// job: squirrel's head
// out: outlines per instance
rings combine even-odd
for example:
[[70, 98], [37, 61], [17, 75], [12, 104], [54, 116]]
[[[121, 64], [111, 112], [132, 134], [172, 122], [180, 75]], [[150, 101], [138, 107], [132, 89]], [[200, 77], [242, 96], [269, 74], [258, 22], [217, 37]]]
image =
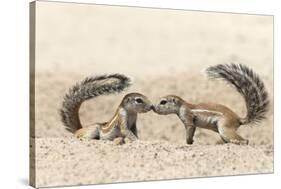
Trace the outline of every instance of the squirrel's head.
[[144, 113], [149, 111], [153, 108], [152, 104], [149, 99], [145, 96], [139, 93], [128, 93], [123, 99], [121, 105], [127, 110], [137, 113]]
[[174, 95], [169, 95], [162, 97], [154, 106], [153, 110], [157, 113], [162, 115], [173, 114], [177, 114], [179, 111], [181, 106], [184, 101], [179, 97]]

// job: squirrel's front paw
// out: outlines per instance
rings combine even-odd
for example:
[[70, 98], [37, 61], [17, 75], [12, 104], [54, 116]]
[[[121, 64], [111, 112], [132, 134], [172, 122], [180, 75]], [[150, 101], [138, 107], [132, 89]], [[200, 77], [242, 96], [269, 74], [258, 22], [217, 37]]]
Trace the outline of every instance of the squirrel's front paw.
[[115, 138], [113, 141], [115, 145], [121, 145], [125, 143], [125, 141], [123, 137], [117, 137], [119, 138]]
[[192, 145], [194, 141], [193, 139], [187, 139], [186, 142], [188, 145]]

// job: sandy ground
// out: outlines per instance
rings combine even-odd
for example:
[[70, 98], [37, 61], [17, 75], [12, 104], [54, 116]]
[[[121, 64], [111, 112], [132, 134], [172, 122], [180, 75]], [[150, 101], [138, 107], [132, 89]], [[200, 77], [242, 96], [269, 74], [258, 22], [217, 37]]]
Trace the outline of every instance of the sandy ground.
[[[272, 21], [271, 17], [248, 16], [191, 12], [181, 12], [177, 14], [173, 11], [168, 12], [156, 10], [113, 8], [107, 9], [84, 6], [74, 6], [70, 4], [63, 6], [59, 3], [50, 8], [50, 4], [44, 2], [38, 13], [36, 71], [35, 96], [36, 134], [32, 139], [37, 144], [30, 149], [35, 149], [36, 175], [36, 186], [49, 186], [108, 183], [197, 177], [262, 173], [273, 173], [273, 88]], [[85, 102], [81, 107], [80, 114], [83, 125], [109, 120], [123, 97], [127, 92], [141, 92], [155, 102], [158, 98], [167, 94], [177, 94], [191, 103], [206, 102], [220, 103], [230, 107], [239, 115], [245, 115], [245, 104], [242, 98], [234, 89], [222, 82], [207, 81], [202, 71], [208, 66], [229, 61], [242, 62], [253, 68], [262, 78], [270, 95], [271, 107], [266, 120], [256, 126], [244, 126], [239, 129], [239, 133], [251, 142], [247, 147], [230, 144], [222, 144], [218, 134], [197, 128], [194, 145], [185, 145], [185, 130], [179, 119], [175, 115], [161, 116], [151, 112], [139, 115], [138, 124], [140, 140], [120, 146], [108, 141], [79, 141], [64, 129], [58, 113], [63, 97], [69, 87], [86, 76], [107, 73], [123, 73], [133, 78], [134, 82], [133, 86], [122, 94], [102, 97]], [[206, 23], [217, 23], [207, 28]], [[100, 24], [109, 20], [111, 25]], [[132, 17], [123, 17], [129, 13]]]
[[[129, 144], [118, 146], [111, 142], [97, 141], [79, 141], [64, 129], [57, 112], [61, 102], [62, 96], [71, 82], [63, 81], [51, 75], [40, 77], [43, 84], [38, 93], [36, 125], [36, 178], [38, 186], [47, 186], [106, 183], [182, 178], [227, 175], [261, 173], [268, 173], [273, 171], [273, 117], [272, 110], [268, 115], [268, 119], [256, 126], [244, 126], [239, 129], [239, 133], [244, 137], [250, 140], [250, 146], [239, 146], [231, 144], [222, 144], [218, 135], [214, 132], [201, 129], [197, 129], [195, 136], [195, 143], [191, 146], [185, 144], [185, 131], [183, 125], [176, 116], [161, 116], [151, 112], [139, 116], [138, 125], [140, 141]], [[138, 85], [131, 88], [137, 88], [148, 96], [157, 99], [157, 97], [175, 90], [176, 93], [193, 102], [206, 101], [217, 101], [216, 95], [221, 93], [228, 94], [221, 96], [220, 101], [232, 108], [241, 115], [245, 113], [243, 100], [234, 90], [223, 83], [216, 83], [217, 91], [213, 91], [214, 83], [206, 81], [198, 81], [189, 82], [189, 76], [184, 75], [181, 77], [177, 76], [177, 82], [173, 82], [176, 78], [161, 78], [148, 83], [144, 81], [135, 81]], [[119, 103], [124, 94], [102, 97], [85, 102], [81, 108], [80, 114], [83, 124], [87, 125], [97, 121], [104, 121], [110, 119]], [[168, 85], [157, 90], [151, 90], [151, 83], [156, 86], [161, 84], [164, 80]], [[75, 78], [67, 79], [63, 76], [63, 80], [75, 80]], [[57, 85], [50, 90], [51, 83]], [[190, 93], [186, 94], [186, 89], [192, 89]], [[185, 89], [181, 89], [181, 85], [185, 85]], [[135, 91], [132, 89], [126, 92]]]
[[267, 173], [272, 172], [272, 146], [261, 145], [257, 146], [239, 146], [231, 144], [219, 145], [200, 145], [196, 144], [191, 146], [183, 145], [177, 145], [163, 141], [140, 141], [120, 146], [116, 146], [113, 142], [97, 141], [91, 141], [81, 142], [73, 138], [68, 137], [63, 139], [57, 138], [37, 139], [36, 143], [40, 150], [37, 154], [38, 162], [37, 166], [41, 171], [36, 172], [40, 186], [66, 185], [112, 183], [113, 182], [123, 182], [142, 181], [166, 179], [174, 179], [195, 177], [216, 176], [244, 174], [263, 173]]

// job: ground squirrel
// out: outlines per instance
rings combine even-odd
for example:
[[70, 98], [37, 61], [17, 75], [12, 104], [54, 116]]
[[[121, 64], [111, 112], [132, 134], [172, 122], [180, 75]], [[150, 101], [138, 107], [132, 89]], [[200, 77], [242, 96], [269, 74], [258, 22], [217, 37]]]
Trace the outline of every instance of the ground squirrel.
[[110, 75], [104, 75], [96, 77], [91, 77], [87, 78], [73, 86], [65, 96], [62, 105], [60, 112], [61, 118], [67, 130], [75, 134], [75, 136], [81, 139], [94, 139], [111, 140], [128, 138], [131, 142], [138, 138], [136, 123], [138, 113], [144, 113], [150, 111], [152, 108], [152, 103], [143, 95], [139, 93], [129, 93], [123, 98], [114, 116], [109, 122], [97, 123], [87, 127], [82, 127], [79, 117], [79, 108], [83, 102], [101, 95], [106, 95], [120, 92], [130, 86], [130, 79], [123, 75], [119, 74], [114, 74]]
[[241, 64], [220, 64], [218, 65], [207, 68], [206, 72], [209, 78], [222, 79], [233, 85], [236, 89], [243, 97], [246, 103], [247, 113], [246, 118], [241, 118], [230, 109], [224, 105], [207, 103], [193, 104], [188, 103], [179, 97], [174, 95], [169, 95], [162, 98], [158, 104], [154, 106], [154, 111], [159, 114], [163, 115], [172, 114], [177, 114], [184, 125], [186, 130], [186, 140], [187, 144], [192, 144], [196, 127], [209, 129], [219, 133], [223, 141], [238, 144], [248, 144], [248, 140], [244, 139], [236, 133], [237, 129], [242, 125], [253, 123], [257, 123], [264, 119], [269, 105], [268, 94], [262, 81], [259, 76], [246, 66]]

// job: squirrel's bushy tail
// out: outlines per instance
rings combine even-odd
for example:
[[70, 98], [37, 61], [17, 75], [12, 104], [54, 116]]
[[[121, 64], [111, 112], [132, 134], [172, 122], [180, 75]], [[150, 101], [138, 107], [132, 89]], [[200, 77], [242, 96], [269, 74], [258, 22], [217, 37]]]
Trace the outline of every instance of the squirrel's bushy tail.
[[101, 95], [106, 95], [116, 93], [118, 93], [122, 91], [126, 88], [130, 86], [130, 79], [124, 75], [118, 74], [112, 74], [110, 75], [103, 75], [95, 77], [88, 77], [73, 86], [64, 97], [64, 98], [60, 112], [61, 119], [65, 126], [68, 131], [74, 132], [82, 127], [79, 117], [79, 109], [82, 103], [87, 100]]
[[244, 65], [240, 64], [221, 64], [209, 67], [206, 71], [208, 76], [211, 78], [216, 78], [222, 79], [233, 85], [240, 94], [244, 97], [246, 104], [247, 110], [247, 114], [245, 118], [241, 119], [241, 124], [256, 123], [260, 121], [265, 118], [265, 115], [268, 110], [269, 102], [268, 98], [268, 94], [266, 90], [263, 82], [257, 74], [251, 69]]

